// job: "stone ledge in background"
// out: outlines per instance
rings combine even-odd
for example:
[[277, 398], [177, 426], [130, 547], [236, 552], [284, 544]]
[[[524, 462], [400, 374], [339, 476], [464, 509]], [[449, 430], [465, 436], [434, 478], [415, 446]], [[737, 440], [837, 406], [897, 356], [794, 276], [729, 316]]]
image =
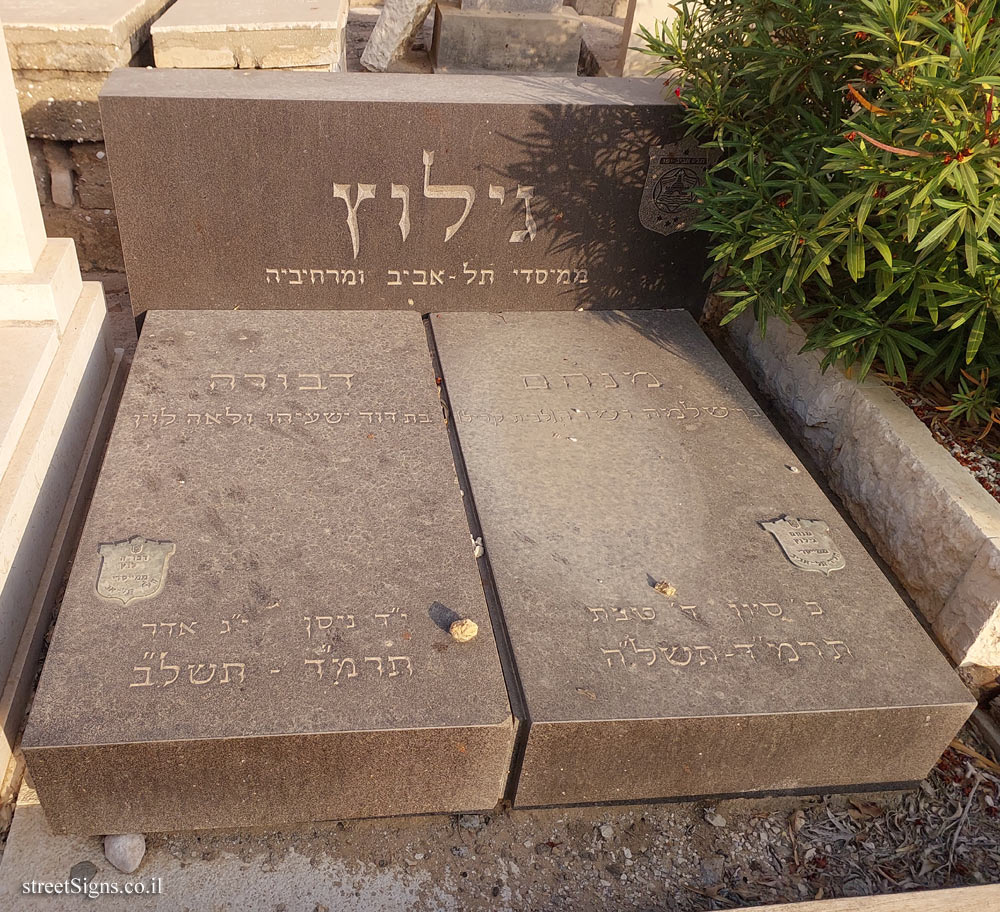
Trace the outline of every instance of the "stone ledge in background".
[[320, 68], [339, 72], [345, 69], [345, 37], [349, 0], [257, 0], [253, 3], [221, 4], [216, 0], [179, 0], [150, 29], [157, 67], [268, 69]]
[[13, 70], [53, 70], [106, 73], [117, 67], [126, 65], [147, 39], [151, 24], [173, 0], [103, 0], [99, 2], [83, 2], [64, 0], [41, 4], [34, 0], [0, 0], [0, 14]]

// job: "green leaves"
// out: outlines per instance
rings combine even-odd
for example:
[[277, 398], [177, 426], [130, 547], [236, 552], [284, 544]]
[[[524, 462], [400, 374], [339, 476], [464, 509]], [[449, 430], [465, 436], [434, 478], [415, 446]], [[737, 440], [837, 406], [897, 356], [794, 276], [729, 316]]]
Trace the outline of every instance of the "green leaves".
[[1000, 396], [1000, 96], [1000, 25], [1000, 0], [979, 0], [967, 7], [952, 0], [705, 0], [697, 5], [684, 0], [674, 22], [645, 35], [650, 52], [662, 57], [660, 71], [682, 85], [687, 123], [722, 153], [699, 192], [697, 227], [709, 232], [718, 291], [731, 308], [726, 320], [750, 310], [764, 327], [769, 317], [792, 315], [806, 324], [809, 347], [826, 351], [824, 364], [839, 362], [862, 375], [876, 365], [897, 378], [915, 374], [951, 385], [958, 397], [963, 369], [982, 377], [987, 390]]

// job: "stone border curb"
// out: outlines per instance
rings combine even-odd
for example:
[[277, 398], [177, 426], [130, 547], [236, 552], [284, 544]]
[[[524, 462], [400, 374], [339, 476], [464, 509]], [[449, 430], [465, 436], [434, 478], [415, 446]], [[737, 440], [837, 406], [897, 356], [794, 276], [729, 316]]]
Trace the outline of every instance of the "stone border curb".
[[746, 313], [726, 327], [731, 344], [742, 355], [757, 384], [773, 398], [825, 475], [828, 481], [910, 594], [976, 697], [992, 696], [1000, 687], [1000, 504], [963, 468], [887, 385], [871, 378], [859, 385], [836, 367], [821, 371], [821, 352], [801, 352], [806, 336], [800, 326], [771, 319], [764, 340], [754, 319]]

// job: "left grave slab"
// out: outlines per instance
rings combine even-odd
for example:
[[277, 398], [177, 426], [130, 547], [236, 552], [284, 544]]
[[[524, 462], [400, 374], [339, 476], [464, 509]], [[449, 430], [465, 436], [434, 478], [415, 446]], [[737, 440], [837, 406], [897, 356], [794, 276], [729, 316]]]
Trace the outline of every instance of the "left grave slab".
[[[281, 824], [308, 820], [490, 809], [503, 793], [514, 741], [514, 724], [456, 478], [422, 322], [417, 315], [399, 313], [155, 312], [147, 318], [23, 741], [30, 772], [54, 832], [102, 833]], [[478, 637], [459, 644], [447, 630], [460, 617], [478, 622]]]

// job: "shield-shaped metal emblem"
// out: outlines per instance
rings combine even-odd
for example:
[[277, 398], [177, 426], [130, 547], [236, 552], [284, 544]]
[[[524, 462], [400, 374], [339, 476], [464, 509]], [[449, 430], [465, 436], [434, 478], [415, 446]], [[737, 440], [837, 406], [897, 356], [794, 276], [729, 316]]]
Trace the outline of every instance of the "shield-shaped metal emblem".
[[164, 589], [169, 558], [175, 553], [176, 547], [172, 542], [150, 540], [140, 536], [134, 536], [129, 539], [110, 543], [103, 543], [98, 546], [101, 562], [96, 587], [97, 594], [106, 599], [121, 601], [123, 605], [136, 600], [154, 598]]
[[704, 174], [710, 163], [708, 151], [702, 149], [692, 140], [685, 140], [667, 146], [650, 148], [650, 161], [639, 211], [640, 223], [649, 230], [666, 235], [685, 229], [694, 218], [695, 188], [702, 182]]
[[776, 538], [790, 562], [801, 570], [821, 572], [827, 575], [834, 571], [845, 568], [845, 560], [842, 554], [836, 547], [830, 536], [830, 529], [825, 521], [798, 519], [786, 515], [778, 520], [759, 523], [762, 527]]

